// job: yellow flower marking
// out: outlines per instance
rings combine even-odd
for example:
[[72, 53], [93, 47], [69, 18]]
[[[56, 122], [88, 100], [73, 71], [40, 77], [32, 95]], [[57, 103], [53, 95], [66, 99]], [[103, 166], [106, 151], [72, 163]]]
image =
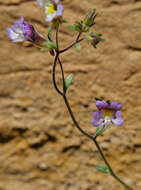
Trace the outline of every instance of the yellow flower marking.
[[47, 15], [48, 14], [54, 14], [56, 12], [56, 8], [55, 5], [51, 4], [47, 6], [45, 11]]
[[107, 117], [108, 118], [112, 118], [113, 114], [114, 116], [114, 111], [111, 109], [102, 109], [102, 111], [103, 115]]

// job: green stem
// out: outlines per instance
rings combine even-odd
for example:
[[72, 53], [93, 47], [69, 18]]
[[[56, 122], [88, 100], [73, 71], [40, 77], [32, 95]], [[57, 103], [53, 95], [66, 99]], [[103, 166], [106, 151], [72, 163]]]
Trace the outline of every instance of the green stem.
[[52, 72], [52, 79], [54, 87], [58, 94], [60, 94], [62, 97], [63, 93], [58, 87], [56, 81], [56, 68], [57, 62], [59, 55], [59, 54], [57, 51], [56, 54], [53, 65]]
[[66, 96], [63, 96], [65, 103], [72, 119], [74, 124], [77, 128], [82, 133], [94, 142], [103, 160], [107, 166], [110, 172], [111, 176], [112, 176], [127, 189], [129, 190], [133, 190], [133, 189], [120, 179], [114, 172], [112, 168], [106, 158], [95, 137], [87, 133], [80, 127], [75, 118], [70, 106]]
[[127, 189], [129, 190], [133, 190], [133, 189], [120, 179], [114, 172], [112, 168], [106, 158], [101, 148], [100, 147], [100, 146], [95, 138], [94, 137], [93, 141], [95, 144], [103, 160], [107, 166], [109, 170], [111, 175], [120, 183]]
[[65, 52], [75, 45], [75, 44], [84, 40], [84, 38], [80, 39], [79, 39], [82, 33], [83, 32], [79, 32], [74, 42], [70, 45], [64, 49], [59, 51], [59, 53], [64, 53]]
[[81, 38], [83, 39], [80, 39], [74, 42], [69, 46], [62, 50], [61, 49], [59, 53], [63, 53], [70, 49], [72, 47], [79, 42], [83, 41], [85, 39]]
[[63, 95], [66, 94], [65, 80], [64, 71], [63, 66], [59, 57], [58, 55], [58, 60], [60, 67], [62, 75], [63, 89]]
[[[52, 77], [54, 86], [56, 90], [63, 98], [69, 113], [74, 124], [77, 129], [84, 135], [90, 139], [95, 143], [97, 150], [98, 148], [99, 153], [101, 156], [104, 162], [108, 168], [112, 177], [113, 175], [113, 179], [114, 178], [128, 190], [133, 190], [133, 189], [120, 179], [114, 172], [111, 166], [107, 160], [101, 148], [96, 139], [97, 137], [98, 136], [94, 136], [88, 133], [84, 130], [81, 127], [76, 120], [70, 105], [66, 95], [66, 91], [64, 89], [64, 85], [65, 81], [64, 76], [64, 71], [63, 66], [59, 57], [60, 51], [59, 51], [58, 34], [58, 29], [56, 32], [56, 39], [57, 47], [56, 54], [53, 66], [53, 72]], [[58, 61], [61, 69], [63, 84], [63, 93], [58, 87], [56, 81], [56, 69], [57, 59]], [[79, 38], [81, 34], [79, 33], [76, 39], [76, 41], [80, 39]]]
[[59, 30], [59, 26], [57, 26], [56, 31], [56, 41], [57, 51], [59, 51], [59, 41], [58, 36]]
[[86, 136], [90, 139], [92, 140], [94, 137], [93, 136], [82, 129], [76, 120], [71, 108], [67, 98], [66, 95], [63, 95], [63, 98], [65, 103], [70, 115], [72, 120], [76, 127], [82, 134]]

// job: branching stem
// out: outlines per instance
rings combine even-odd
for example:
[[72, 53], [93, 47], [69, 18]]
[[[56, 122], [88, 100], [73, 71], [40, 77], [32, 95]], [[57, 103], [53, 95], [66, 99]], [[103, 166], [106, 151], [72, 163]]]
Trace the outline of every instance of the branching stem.
[[80, 32], [79, 32], [74, 42], [70, 45], [64, 49], [59, 51], [59, 53], [63, 53], [70, 49], [71, 48], [76, 44], [84, 40], [84, 38], [80, 39], [79, 39], [82, 33]]
[[[84, 135], [94, 142], [95, 145], [105, 164], [108, 168], [112, 177], [116, 179], [119, 183], [123, 185], [123, 187], [127, 189], [128, 190], [133, 190], [133, 189], [120, 179], [114, 172], [111, 166], [107, 160], [98, 142], [97, 141], [97, 136], [94, 136], [90, 134], [81, 128], [81, 127], [77, 121], [72, 110], [67, 97], [66, 95], [65, 82], [64, 71], [63, 66], [59, 57], [60, 54], [68, 50], [69, 49], [79, 41], [81, 41], [84, 39], [79, 40], [81, 33], [79, 33], [74, 43], [72, 44], [68, 47], [63, 50], [59, 51], [58, 33], [59, 28], [58, 30], [57, 28], [56, 33], [56, 45], [57, 43], [56, 55], [54, 60], [53, 67], [52, 78], [54, 87], [58, 94], [60, 94], [62, 96], [69, 113], [72, 120], [76, 128]], [[57, 63], [59, 63], [61, 71], [62, 77], [63, 87], [63, 91], [61, 91], [57, 85], [56, 78], [56, 67]]]

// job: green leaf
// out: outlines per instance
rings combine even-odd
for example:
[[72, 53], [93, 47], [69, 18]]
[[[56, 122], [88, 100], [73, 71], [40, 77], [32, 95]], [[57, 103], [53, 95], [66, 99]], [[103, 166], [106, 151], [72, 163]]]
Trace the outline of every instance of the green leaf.
[[106, 39], [102, 38], [99, 40], [102, 42], [106, 41]]
[[110, 174], [111, 173], [108, 167], [104, 165], [96, 165], [96, 169], [101, 172], [104, 173]]
[[75, 47], [78, 52], [80, 52], [81, 48], [81, 44], [79, 42], [75, 44]]
[[70, 26], [68, 26], [68, 29], [73, 31], [77, 31], [77, 27], [74, 25]]
[[71, 85], [73, 82], [74, 76], [75, 75], [71, 74], [67, 76], [65, 80], [65, 88], [68, 89]]
[[50, 26], [48, 29], [48, 37], [51, 38], [52, 31], [52, 27]]
[[104, 34], [99, 33], [95, 33], [95, 35], [100, 37]]
[[55, 42], [49, 40], [45, 42], [44, 41], [43, 46], [48, 49], [53, 49], [57, 47]]
[[96, 134], [95, 135], [96, 137], [100, 135], [105, 131], [106, 127], [104, 126], [100, 127], [97, 127], [96, 130]]

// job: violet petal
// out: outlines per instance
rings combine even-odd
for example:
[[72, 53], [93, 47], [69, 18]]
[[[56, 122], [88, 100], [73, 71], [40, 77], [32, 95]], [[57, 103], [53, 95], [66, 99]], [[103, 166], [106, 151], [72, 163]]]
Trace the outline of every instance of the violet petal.
[[121, 104], [117, 102], [113, 102], [110, 104], [110, 108], [116, 110], [120, 110], [122, 108], [122, 104]]
[[97, 100], [96, 103], [97, 108], [100, 109], [109, 108], [109, 105], [106, 101], [102, 100]]
[[63, 5], [59, 4], [58, 6], [57, 4], [57, 9], [56, 16], [62, 16], [63, 12], [64, 12], [64, 8]]
[[93, 112], [93, 119], [92, 124], [95, 126], [103, 126], [104, 122], [104, 119], [102, 113], [99, 111], [95, 112]]
[[124, 121], [122, 116], [122, 112], [121, 111], [117, 111], [115, 115], [117, 117], [113, 118], [112, 117], [112, 121], [115, 125], [119, 126], [123, 125]]

